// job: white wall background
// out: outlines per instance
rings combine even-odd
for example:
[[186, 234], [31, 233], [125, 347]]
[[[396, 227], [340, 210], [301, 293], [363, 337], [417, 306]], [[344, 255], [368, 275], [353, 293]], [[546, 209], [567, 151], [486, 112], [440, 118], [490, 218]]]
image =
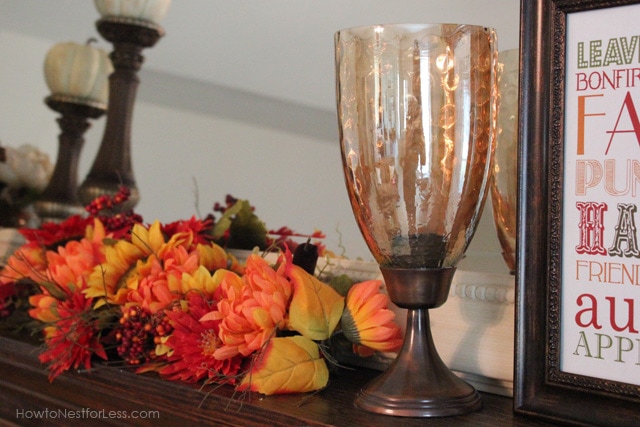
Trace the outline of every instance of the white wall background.
[[[326, 235], [328, 248], [351, 258], [371, 259], [353, 218], [344, 187], [338, 143], [335, 134], [335, 112], [290, 105], [257, 96], [254, 103], [250, 94], [210, 86], [143, 68], [137, 101], [133, 115], [132, 148], [134, 171], [142, 199], [136, 209], [148, 222], [155, 220], [168, 221], [209, 213], [215, 201], [223, 202], [227, 193], [250, 200], [261, 218], [271, 230], [286, 225], [303, 234], [320, 228]], [[55, 41], [0, 29], [0, 144], [15, 146], [29, 142], [48, 153], [54, 162], [57, 154], [57, 113], [47, 108], [43, 100], [48, 94], [43, 75], [43, 63], [46, 53]], [[465, 259], [460, 265], [460, 269], [507, 273], [493, 226], [489, 199], [482, 221]], [[517, 7], [514, 0], [508, 0], [509, 8], [491, 11], [505, 22], [503, 34], [498, 28], [501, 50], [518, 46]], [[105, 119], [101, 118], [88, 130], [81, 158], [79, 181], [83, 180], [92, 163], [102, 137]], [[319, 123], [331, 130], [304, 133], [304, 127], [297, 123], [287, 127], [286, 118], [306, 112], [309, 129], [317, 128]], [[250, 112], [252, 117], [243, 114], [242, 105], [251, 110], [252, 104], [265, 107]], [[239, 111], [225, 110], [224, 105], [232, 106]], [[151, 49], [142, 53], [146, 56], [154, 55]], [[270, 124], [269, 114], [277, 116]]]

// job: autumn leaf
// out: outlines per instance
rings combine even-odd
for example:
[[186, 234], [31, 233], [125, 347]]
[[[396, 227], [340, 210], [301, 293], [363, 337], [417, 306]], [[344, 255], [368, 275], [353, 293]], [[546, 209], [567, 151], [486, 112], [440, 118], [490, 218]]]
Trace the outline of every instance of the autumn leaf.
[[250, 250], [257, 246], [262, 249], [266, 249], [267, 236], [268, 232], [263, 222], [256, 216], [250, 203], [246, 200], [238, 200], [234, 205], [226, 209], [221, 217], [214, 225], [212, 232], [213, 239], [217, 241], [223, 238], [225, 233], [229, 232], [229, 241], [226, 242], [226, 246], [233, 248]]
[[330, 337], [340, 320], [345, 305], [344, 298], [330, 286], [322, 282], [314, 276], [310, 275], [300, 267], [293, 265], [288, 274], [294, 286], [294, 291], [289, 310], [289, 329], [294, 330], [311, 340], [320, 341]]
[[257, 356], [251, 368], [238, 386], [239, 390], [249, 390], [259, 392], [267, 395], [287, 393], [298, 393], [319, 390], [328, 384], [329, 372], [325, 362], [320, 356], [317, 344], [302, 336], [272, 338], [262, 352]]
[[228, 230], [231, 225], [234, 216], [242, 209], [243, 205], [242, 201], [238, 201], [232, 206], [225, 210], [224, 214], [222, 216], [215, 224], [212, 231], [212, 235], [214, 239], [218, 239], [223, 237], [224, 233]]

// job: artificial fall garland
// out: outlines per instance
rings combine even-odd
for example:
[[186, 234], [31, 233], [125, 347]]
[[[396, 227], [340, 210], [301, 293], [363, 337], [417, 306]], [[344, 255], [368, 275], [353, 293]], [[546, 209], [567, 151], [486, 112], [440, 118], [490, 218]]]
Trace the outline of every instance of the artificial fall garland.
[[[311, 244], [310, 239], [323, 237], [318, 231], [304, 244], [296, 244], [290, 237], [297, 235], [287, 228], [269, 233], [248, 202], [228, 196], [225, 207], [217, 203], [213, 211], [222, 215], [163, 224], [157, 221], [147, 225], [134, 211], [118, 212], [117, 207], [127, 199], [129, 193], [124, 188], [113, 197], [101, 196], [87, 207], [88, 217], [73, 216], [59, 224], [46, 223], [37, 229], [20, 229], [27, 242], [10, 256], [0, 274], [0, 316], [6, 319], [26, 311], [42, 330], [44, 341], [40, 361], [48, 365], [50, 381], [68, 369], [90, 369], [97, 360], [121, 361], [141, 372], [155, 371], [164, 379], [209, 384], [232, 384], [240, 390], [251, 390], [266, 394], [305, 392], [323, 389], [328, 383], [332, 354], [332, 341], [338, 336], [350, 341], [355, 352], [364, 357], [379, 351], [396, 351], [401, 344], [401, 330], [394, 322], [394, 313], [387, 308], [389, 301], [377, 280], [353, 284], [337, 286], [321, 281], [314, 273], [317, 257], [327, 251], [323, 246]], [[239, 241], [246, 248], [279, 249], [278, 261], [271, 265], [256, 250], [242, 263], [227, 250]]]

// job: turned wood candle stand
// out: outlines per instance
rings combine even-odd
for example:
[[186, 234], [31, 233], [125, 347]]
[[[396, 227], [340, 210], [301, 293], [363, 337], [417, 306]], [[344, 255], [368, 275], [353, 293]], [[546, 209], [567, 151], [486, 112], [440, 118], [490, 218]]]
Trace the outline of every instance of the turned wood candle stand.
[[122, 185], [130, 189], [131, 195], [127, 202], [119, 208], [124, 211], [135, 206], [139, 199], [139, 192], [135, 182], [131, 157], [131, 125], [133, 109], [139, 80], [137, 74], [143, 63], [142, 49], [152, 47], [164, 34], [164, 30], [158, 25], [145, 21], [120, 17], [105, 17], [97, 22], [97, 28], [100, 34], [115, 47], [110, 55], [115, 71], [109, 76], [109, 102], [104, 135], [97, 155], [90, 171], [78, 190], [78, 196], [83, 204], [88, 204], [94, 199], [102, 195], [114, 195]]
[[59, 146], [56, 164], [49, 183], [34, 205], [38, 218], [42, 221], [48, 221], [59, 222], [75, 214], [84, 214], [84, 209], [77, 195], [77, 173], [81, 149], [84, 144], [84, 134], [90, 126], [89, 119], [97, 119], [105, 113], [105, 108], [97, 104], [90, 104], [78, 99], [57, 95], [51, 95], [45, 99], [46, 106], [62, 114], [57, 120], [61, 131], [59, 138]]

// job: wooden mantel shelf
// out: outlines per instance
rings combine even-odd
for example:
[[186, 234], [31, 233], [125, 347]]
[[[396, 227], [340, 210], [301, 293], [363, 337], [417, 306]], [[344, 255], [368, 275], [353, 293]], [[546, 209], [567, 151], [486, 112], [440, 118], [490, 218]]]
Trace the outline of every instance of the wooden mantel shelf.
[[[201, 390], [199, 386], [166, 381], [153, 374], [138, 375], [121, 368], [100, 366], [90, 372], [71, 372], [61, 375], [52, 382], [48, 381], [46, 368], [38, 360], [38, 348], [32, 344], [6, 337], [0, 337], [0, 425], [13, 426], [36, 426], [110, 425], [189, 426], [193, 425], [238, 426], [417, 426], [544, 426], [548, 424], [514, 415], [512, 411], [512, 398], [482, 393], [484, 408], [478, 413], [457, 417], [427, 419], [390, 417], [366, 412], [354, 407], [352, 403], [357, 390], [379, 372], [360, 368], [354, 371], [345, 371], [333, 377], [328, 388], [314, 395], [284, 395], [267, 397], [256, 394], [237, 396], [231, 386], [215, 389]], [[154, 418], [123, 419], [124, 414], [153, 414], [145, 411], [157, 411]], [[115, 418], [87, 418], [90, 410], [107, 414], [111, 411]], [[36, 411], [49, 416], [46, 420], [36, 417]], [[79, 418], [63, 417], [65, 410]]]

